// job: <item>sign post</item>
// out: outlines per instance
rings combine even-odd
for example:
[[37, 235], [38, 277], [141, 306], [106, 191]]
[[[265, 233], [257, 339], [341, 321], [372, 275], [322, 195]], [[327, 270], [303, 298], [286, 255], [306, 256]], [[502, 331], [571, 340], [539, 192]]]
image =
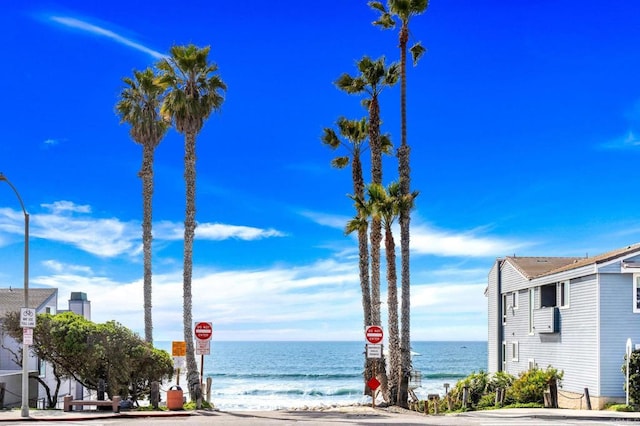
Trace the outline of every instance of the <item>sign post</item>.
[[197, 353], [201, 355], [200, 378], [200, 383], [203, 384], [203, 377], [204, 355], [210, 355], [210, 341], [212, 337], [213, 331], [212, 322], [195, 322], [194, 333], [196, 340], [196, 345]]
[[629, 405], [629, 373], [630, 359], [632, 352], [632, 343], [631, 338], [628, 338], [626, 344], [626, 405]]
[[174, 364], [174, 368], [176, 368], [177, 372], [176, 386], [177, 384], [179, 387], [180, 372], [180, 368], [183, 368], [185, 364], [186, 350], [186, 342], [182, 341], [172, 341], [172, 355]]
[[[370, 325], [365, 328], [365, 337], [368, 343], [366, 346], [367, 358], [371, 358], [378, 359], [382, 357], [382, 341], [384, 336], [382, 327], [375, 325]], [[376, 376], [376, 364], [374, 361], [373, 366], [373, 377], [366, 383], [372, 391], [372, 408], [375, 408], [375, 403], [377, 390], [380, 385], [380, 383]]]

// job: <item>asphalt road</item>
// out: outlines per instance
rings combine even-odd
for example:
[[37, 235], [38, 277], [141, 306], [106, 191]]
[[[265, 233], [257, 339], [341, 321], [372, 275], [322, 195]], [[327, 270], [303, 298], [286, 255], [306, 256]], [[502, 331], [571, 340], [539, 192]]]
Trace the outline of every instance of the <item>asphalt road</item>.
[[[202, 412], [194, 415], [181, 417], [144, 417], [140, 416], [123, 418], [109, 417], [93, 420], [65, 419], [63, 424], [95, 426], [99, 425], [110, 426], [135, 424], [136, 426], [153, 425], [166, 426], [173, 425], [262, 425], [330, 426], [341, 425], [436, 425], [447, 426], [452, 425], [491, 426], [509, 425], [514, 426], [588, 426], [620, 424], [620, 419], [595, 419], [530, 416], [526, 415], [496, 414], [477, 412], [453, 416], [426, 416], [412, 412], [396, 413], [381, 411], [374, 413], [356, 413], [333, 411], [292, 411], [246, 412]], [[43, 419], [38, 422], [38, 426], [60, 426], [61, 421], [48, 421]], [[33, 425], [32, 421], [5, 422], [4, 425]]]

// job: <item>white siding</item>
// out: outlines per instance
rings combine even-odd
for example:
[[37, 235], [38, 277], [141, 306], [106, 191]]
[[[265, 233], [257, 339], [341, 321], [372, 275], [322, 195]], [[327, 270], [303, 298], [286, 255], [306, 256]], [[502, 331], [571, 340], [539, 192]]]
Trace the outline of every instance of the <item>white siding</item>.
[[[563, 390], [580, 393], [587, 387], [592, 391], [597, 389], [597, 319], [594, 302], [597, 295], [594, 274], [586, 279], [573, 280], [570, 284], [570, 292], [571, 302], [568, 308], [559, 309], [559, 332], [548, 334], [537, 333], [529, 334], [529, 304], [533, 303], [537, 308], [536, 300], [530, 301], [528, 290], [519, 291], [519, 309], [509, 311], [504, 329], [504, 334], [509, 353], [513, 342], [517, 341], [519, 352], [518, 361], [512, 361], [512, 353], [507, 354], [507, 371], [511, 374], [515, 375], [528, 369], [528, 359], [534, 359], [538, 367], [545, 369], [549, 366], [564, 371]], [[539, 297], [539, 289], [536, 288], [534, 298]]]
[[488, 361], [487, 372], [492, 373], [500, 370], [500, 347], [501, 343], [499, 337], [499, 333], [501, 325], [500, 315], [498, 311], [498, 302], [500, 298], [497, 287], [498, 285], [498, 272], [500, 262], [496, 261], [489, 274], [486, 295], [488, 299]]
[[600, 370], [601, 379], [600, 396], [619, 397], [624, 397], [623, 385], [624, 377], [621, 371], [624, 357], [627, 339], [631, 337], [633, 344], [640, 343], [640, 313], [633, 313], [632, 298], [632, 274], [616, 274], [600, 274], [600, 325], [601, 329], [600, 342], [600, 357], [601, 361]]
[[[502, 294], [518, 293], [518, 305], [517, 309], [507, 309], [506, 316], [506, 322], [503, 326], [503, 339], [507, 344], [506, 371], [511, 374], [516, 375], [520, 372], [527, 369], [528, 359], [526, 355], [527, 351], [528, 325], [528, 290], [518, 290], [527, 287], [528, 280], [508, 262], [505, 262], [502, 271]], [[519, 353], [516, 361], [513, 360], [514, 356], [511, 350], [516, 342]]]
[[517, 270], [508, 262], [504, 262], [502, 269], [502, 293], [507, 293], [521, 289], [527, 288], [529, 281]]

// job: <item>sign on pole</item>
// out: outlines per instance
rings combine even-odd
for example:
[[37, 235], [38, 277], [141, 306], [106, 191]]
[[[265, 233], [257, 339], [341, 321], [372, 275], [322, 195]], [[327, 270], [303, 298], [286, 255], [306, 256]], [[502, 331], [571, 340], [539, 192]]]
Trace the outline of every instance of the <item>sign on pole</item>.
[[186, 366], [186, 357], [184, 356], [173, 356], [173, 364], [175, 369], [184, 369]]
[[32, 345], [33, 343], [33, 328], [23, 328], [23, 344], [28, 345]]
[[182, 357], [186, 356], [186, 342], [182, 341], [173, 341], [172, 344], [172, 356], [175, 357]]
[[213, 333], [212, 322], [197, 322], [194, 328], [194, 332], [196, 340], [203, 341], [209, 341], [211, 338]]
[[382, 358], [382, 345], [380, 344], [368, 344], [366, 345], [367, 353], [367, 358]]
[[197, 340], [196, 343], [195, 354], [198, 355], [210, 355], [210, 340], [205, 341], [199, 340]]
[[367, 341], [372, 344], [378, 344], [382, 342], [383, 338], [383, 332], [382, 327], [375, 325], [371, 325], [366, 327], [365, 332], [365, 336]]
[[35, 328], [36, 324], [36, 313], [35, 309], [31, 308], [21, 308], [20, 325], [23, 328]]

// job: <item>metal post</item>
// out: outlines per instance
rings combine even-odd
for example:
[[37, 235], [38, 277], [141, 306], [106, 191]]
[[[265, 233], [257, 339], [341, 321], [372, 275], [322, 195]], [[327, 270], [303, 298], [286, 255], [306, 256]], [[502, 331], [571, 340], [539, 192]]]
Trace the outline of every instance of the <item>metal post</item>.
[[[24, 229], [24, 237], [25, 241], [24, 246], [24, 307], [29, 308], [28, 302], [29, 300], [28, 293], [29, 269], [29, 215], [21, 198], [17, 190], [9, 180], [5, 176], [1, 171], [0, 173], [0, 181], [5, 181], [12, 189], [16, 195], [23, 211], [25, 224]], [[29, 345], [23, 343], [22, 366], [22, 393], [21, 416], [24, 417], [29, 417], [28, 394], [28, 355]]]
[[630, 359], [632, 352], [632, 342], [631, 338], [628, 338], [626, 344], [626, 404], [628, 407], [629, 403], [629, 375]]

